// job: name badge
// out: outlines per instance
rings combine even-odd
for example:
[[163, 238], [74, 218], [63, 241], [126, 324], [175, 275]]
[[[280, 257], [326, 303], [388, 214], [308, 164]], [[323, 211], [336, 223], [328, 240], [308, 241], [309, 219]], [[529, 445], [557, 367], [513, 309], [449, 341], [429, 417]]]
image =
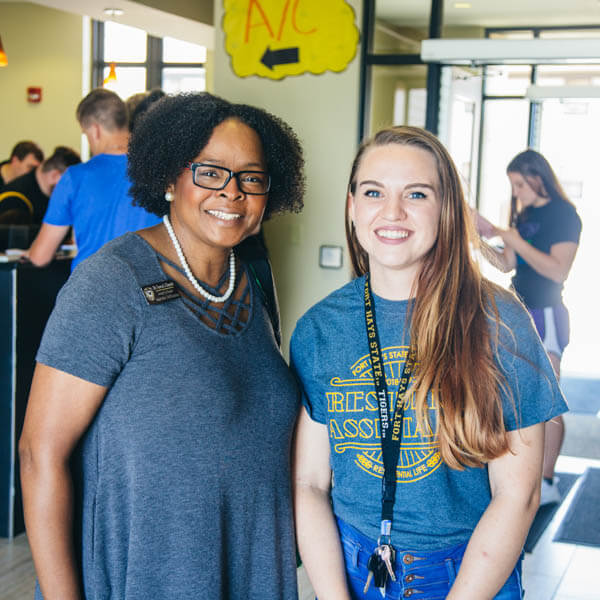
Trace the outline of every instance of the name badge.
[[176, 289], [175, 283], [169, 279], [165, 281], [159, 282], [148, 285], [141, 288], [144, 294], [144, 296], [148, 304], [160, 304], [164, 302], [179, 298], [180, 296]]

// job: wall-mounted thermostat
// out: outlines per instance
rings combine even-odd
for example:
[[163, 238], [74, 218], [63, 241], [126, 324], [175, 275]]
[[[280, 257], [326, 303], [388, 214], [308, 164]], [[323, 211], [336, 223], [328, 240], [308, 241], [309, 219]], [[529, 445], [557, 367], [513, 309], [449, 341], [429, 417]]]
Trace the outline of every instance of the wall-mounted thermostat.
[[341, 246], [321, 245], [319, 252], [319, 266], [322, 268], [328, 268], [337, 269], [342, 267], [343, 259], [343, 250]]

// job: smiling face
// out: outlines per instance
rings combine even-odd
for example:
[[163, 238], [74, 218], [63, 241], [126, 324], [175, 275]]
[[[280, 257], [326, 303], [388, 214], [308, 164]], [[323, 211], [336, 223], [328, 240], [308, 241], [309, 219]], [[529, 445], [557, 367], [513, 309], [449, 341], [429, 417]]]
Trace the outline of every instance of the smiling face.
[[[175, 196], [170, 208], [170, 219], [177, 235], [184, 248], [207, 249], [229, 249], [239, 243], [248, 236], [257, 233], [260, 227], [268, 196], [246, 194], [240, 190], [234, 176], [223, 190], [205, 189], [194, 184], [191, 170], [185, 169], [178, 178], [174, 186], [168, 188]], [[193, 161], [227, 168], [235, 172], [246, 170], [267, 171], [261, 142], [257, 133], [245, 124], [235, 119], [228, 119], [215, 127], [207, 144]]]
[[358, 241], [369, 257], [369, 268], [376, 292], [377, 281], [381, 290], [384, 281], [397, 281], [408, 295], [425, 258], [437, 240], [441, 208], [438, 176], [435, 158], [427, 151], [418, 147], [396, 144], [373, 147], [366, 152], [356, 173], [354, 192], [348, 195], [349, 213], [355, 227]]

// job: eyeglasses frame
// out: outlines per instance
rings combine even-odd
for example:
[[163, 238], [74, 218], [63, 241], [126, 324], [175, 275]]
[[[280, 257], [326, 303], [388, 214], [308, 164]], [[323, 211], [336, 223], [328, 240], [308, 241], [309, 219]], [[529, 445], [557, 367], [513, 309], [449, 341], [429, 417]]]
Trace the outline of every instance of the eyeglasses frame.
[[[266, 171], [252, 170], [243, 170], [235, 172], [228, 168], [220, 165], [214, 165], [209, 163], [195, 162], [188, 162], [186, 168], [189, 168], [192, 172], [192, 180], [193, 184], [204, 189], [207, 189], [217, 191], [224, 189], [234, 177], [235, 177], [239, 190], [248, 195], [265, 195], [269, 193], [271, 185], [271, 176]], [[200, 166], [211, 167], [226, 171], [230, 174], [224, 184], [220, 187], [214, 188], [201, 185], [195, 182], [195, 169]], [[259, 173], [267, 176], [268, 180], [267, 189], [265, 192], [248, 192], [243, 190], [238, 176], [243, 173]]]

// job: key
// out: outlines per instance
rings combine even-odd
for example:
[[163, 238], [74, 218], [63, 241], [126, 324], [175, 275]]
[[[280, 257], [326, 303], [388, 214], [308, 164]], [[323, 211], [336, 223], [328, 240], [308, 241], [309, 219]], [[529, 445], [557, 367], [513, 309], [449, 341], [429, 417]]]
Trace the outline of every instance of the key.
[[381, 588], [385, 588], [385, 584], [387, 580], [387, 567], [382, 561], [380, 547], [377, 547], [369, 558], [367, 565], [369, 572], [367, 580], [363, 592], [366, 594], [372, 580], [375, 587], [379, 588], [381, 593]]
[[367, 565], [369, 571], [366, 583], [362, 593], [366, 594], [371, 583], [376, 573], [379, 569], [381, 560], [376, 548], [375, 550], [369, 558]]
[[395, 551], [392, 546], [388, 544], [383, 544], [385, 545], [380, 546], [381, 550], [380, 556], [383, 563], [384, 564], [391, 579], [395, 582], [396, 578], [393, 569], [393, 564], [395, 557]]

